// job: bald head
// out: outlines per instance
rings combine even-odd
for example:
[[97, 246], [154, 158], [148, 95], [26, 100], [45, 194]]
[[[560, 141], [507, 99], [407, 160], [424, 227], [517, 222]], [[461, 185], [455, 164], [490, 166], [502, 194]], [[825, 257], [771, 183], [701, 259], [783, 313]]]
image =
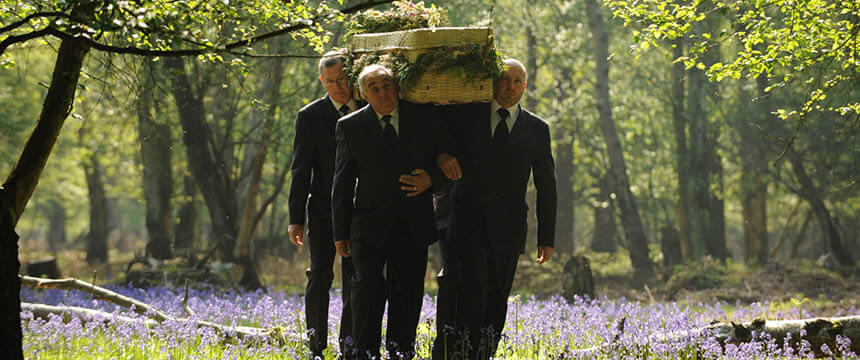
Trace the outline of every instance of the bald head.
[[523, 93], [526, 86], [526, 73], [525, 68], [521, 62], [517, 60], [508, 58], [503, 61], [506, 66], [506, 71], [500, 77], [496, 83], [494, 97], [497, 103], [504, 107], [511, 107], [517, 104]]
[[519, 61], [515, 59], [511, 58], [507, 58], [509, 59], [502, 60], [508, 70], [515, 68], [517, 69], [524, 74], [524, 80], [527, 80], [527, 74], [525, 66]]

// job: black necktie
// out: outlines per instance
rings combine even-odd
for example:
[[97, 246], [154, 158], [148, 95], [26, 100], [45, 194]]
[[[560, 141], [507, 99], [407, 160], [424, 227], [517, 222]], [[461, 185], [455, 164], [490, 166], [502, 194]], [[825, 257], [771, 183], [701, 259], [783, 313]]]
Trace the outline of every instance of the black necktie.
[[397, 144], [397, 135], [391, 123], [392, 115], [386, 115], [381, 118], [385, 125], [385, 128], [383, 129], [385, 136], [393, 148], [396, 148]]
[[344, 104], [339, 109], [341, 116], [343, 116], [347, 115], [350, 111], [350, 110], [349, 106]]
[[509, 116], [509, 111], [504, 108], [500, 108], [497, 112], [501, 119], [495, 128], [493, 138], [493, 143], [499, 146], [504, 145], [507, 141], [509, 130], [507, 125], [506, 120]]

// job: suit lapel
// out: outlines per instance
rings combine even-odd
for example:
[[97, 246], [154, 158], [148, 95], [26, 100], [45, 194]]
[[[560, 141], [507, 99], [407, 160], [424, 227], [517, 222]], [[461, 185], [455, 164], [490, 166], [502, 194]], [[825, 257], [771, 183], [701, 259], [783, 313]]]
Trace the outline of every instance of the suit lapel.
[[524, 137], [527, 131], [528, 122], [532, 119], [528, 119], [529, 116], [519, 104], [518, 107], [518, 116], [514, 123], [514, 125], [510, 132], [510, 135], [508, 140], [510, 145], [516, 144], [523, 140]]
[[412, 133], [412, 118], [411, 109], [406, 106], [405, 107], [403, 102], [399, 102], [398, 106], [399, 118], [397, 137], [397, 143], [395, 155], [398, 159], [403, 160], [401, 155], [406, 154], [407, 149], [409, 148], [408, 143], [410, 142], [409, 138]]
[[330, 121], [333, 126], [341, 116], [338, 110], [334, 106], [328, 94], [324, 97], [324, 101], [325, 107], [323, 105], [324, 117]]
[[380, 153], [379, 158], [393, 158], [393, 153], [388, 145], [388, 141], [384, 134], [380, 123], [375, 112], [371, 106], [368, 105], [363, 108], [361, 116], [365, 135], [366, 135], [368, 139], [372, 139], [371, 144], [373, 151]]

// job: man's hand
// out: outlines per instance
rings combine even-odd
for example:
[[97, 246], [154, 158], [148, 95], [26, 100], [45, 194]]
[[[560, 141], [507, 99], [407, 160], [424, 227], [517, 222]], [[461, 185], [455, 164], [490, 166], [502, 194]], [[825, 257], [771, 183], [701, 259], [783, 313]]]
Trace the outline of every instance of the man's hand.
[[462, 172], [458, 160], [454, 157], [447, 153], [444, 152], [439, 154], [436, 160], [438, 166], [442, 170], [446, 177], [452, 180], [459, 180], [462, 176]]
[[548, 261], [549, 261], [553, 251], [553, 247], [545, 245], [538, 245], [537, 253], [537, 257], [536, 261], [538, 264], [542, 264]]
[[304, 244], [303, 239], [303, 234], [304, 232], [302, 224], [290, 224], [288, 228], [288, 235], [291, 242], [296, 246], [300, 246]]
[[338, 254], [343, 257], [350, 257], [351, 255], [351, 241], [349, 240], [340, 240], [335, 242], [335, 246]]
[[413, 175], [400, 175], [399, 181], [402, 183], [401, 190], [408, 191], [407, 196], [412, 197], [419, 195], [426, 190], [433, 184], [431, 179], [424, 169], [414, 169], [411, 173]]

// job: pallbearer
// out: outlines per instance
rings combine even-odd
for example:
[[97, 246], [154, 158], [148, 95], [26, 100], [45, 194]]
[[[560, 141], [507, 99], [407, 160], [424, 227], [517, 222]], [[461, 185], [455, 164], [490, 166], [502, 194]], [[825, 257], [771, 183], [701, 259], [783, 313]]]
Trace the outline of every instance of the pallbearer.
[[433, 186], [447, 181], [443, 172], [454, 178], [459, 169], [456, 159], [449, 157], [438, 166], [436, 160], [440, 153], [455, 153], [451, 139], [440, 132], [446, 129], [435, 116], [434, 106], [415, 104], [399, 100], [398, 88], [391, 70], [379, 65], [371, 65], [362, 70], [358, 79], [361, 92], [370, 105], [339, 120], [336, 129], [337, 152], [332, 201], [336, 247], [341, 256], [352, 256], [356, 270], [352, 286], [352, 300], [354, 312], [354, 340], [359, 359], [380, 357], [381, 323], [387, 293], [388, 297], [388, 325], [385, 345], [390, 359], [414, 358], [415, 337], [424, 293], [423, 283], [427, 265], [427, 246], [435, 240], [435, 224], [432, 200]]
[[[455, 335], [446, 337], [443, 327], [435, 343], [434, 358], [451, 359], [451, 351], [467, 346], [469, 359], [488, 358], [494, 355], [506, 320], [507, 305], [519, 256], [524, 251], [527, 228], [527, 212], [526, 194], [529, 177], [533, 176], [537, 195], [536, 210], [538, 224], [536, 261], [541, 264], [549, 260], [553, 250], [556, 215], [556, 181], [547, 123], [518, 104], [526, 86], [526, 68], [518, 61], [509, 58], [505, 63], [507, 69], [496, 82], [493, 101], [486, 103], [452, 105], [447, 111], [457, 115], [450, 123], [460, 151], [457, 155], [462, 167], [462, 179], [454, 183], [450, 196], [451, 206], [447, 241], [442, 248], [445, 276], [457, 280], [457, 291], [443, 291], [442, 286], [450, 286], [440, 278], [439, 304], [450, 306], [451, 300], [445, 295], [456, 294]], [[460, 331], [468, 334], [468, 344], [458, 343]]]
[[[335, 125], [338, 119], [364, 105], [353, 100], [349, 79], [343, 71], [344, 63], [343, 55], [338, 52], [328, 52], [319, 60], [319, 78], [327, 91], [327, 95], [307, 105], [298, 112], [293, 149], [292, 175], [289, 198], [289, 237], [291, 242], [299, 247], [305, 244], [304, 234], [306, 214], [307, 220], [310, 266], [307, 270], [308, 279], [305, 299], [307, 328], [309, 332], [309, 347], [312, 357], [324, 358], [323, 352], [327, 346], [329, 293], [333, 278], [333, 266], [336, 253], [332, 234], [331, 191], [335, 160]], [[339, 337], [341, 352], [347, 352], [347, 338], [351, 337], [352, 325], [352, 316], [350, 300], [350, 285], [354, 270], [351, 258], [343, 257], [341, 271], [343, 281], [342, 294], [343, 304]]]

